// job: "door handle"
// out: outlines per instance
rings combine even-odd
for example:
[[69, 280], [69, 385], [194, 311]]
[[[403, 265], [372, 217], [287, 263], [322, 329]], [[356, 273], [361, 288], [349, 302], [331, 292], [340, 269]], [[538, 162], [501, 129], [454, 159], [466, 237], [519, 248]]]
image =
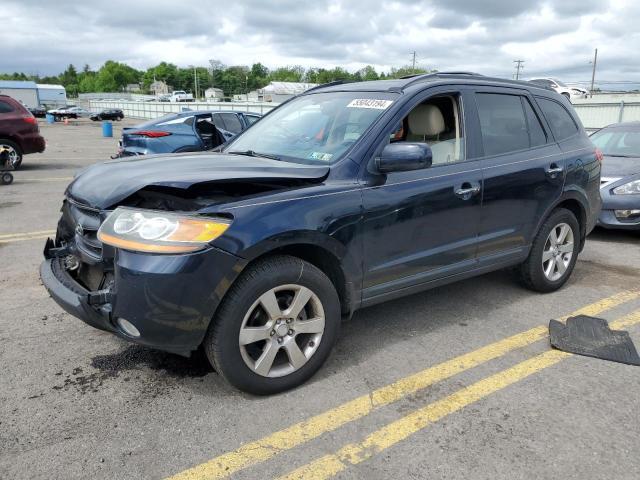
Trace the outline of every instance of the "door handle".
[[564, 171], [563, 167], [557, 165], [557, 164], [553, 163], [545, 170], [546, 174], [552, 177], [554, 177], [560, 174]]
[[454, 192], [457, 196], [462, 198], [465, 200], [469, 199], [479, 193], [481, 189], [480, 185], [473, 185], [468, 182], [464, 182], [460, 187], [456, 188]]

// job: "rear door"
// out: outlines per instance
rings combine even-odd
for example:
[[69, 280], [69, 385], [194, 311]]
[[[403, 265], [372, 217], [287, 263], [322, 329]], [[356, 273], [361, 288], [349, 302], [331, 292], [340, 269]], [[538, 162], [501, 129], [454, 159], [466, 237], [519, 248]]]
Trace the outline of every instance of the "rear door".
[[506, 88], [478, 87], [475, 93], [475, 117], [477, 128], [472, 129], [481, 147], [484, 182], [478, 244], [478, 258], [480, 266], [487, 263], [505, 262], [509, 263], [526, 255], [536, 229], [541, 219], [562, 193], [565, 168], [562, 152], [554, 140], [535, 102], [526, 90]]

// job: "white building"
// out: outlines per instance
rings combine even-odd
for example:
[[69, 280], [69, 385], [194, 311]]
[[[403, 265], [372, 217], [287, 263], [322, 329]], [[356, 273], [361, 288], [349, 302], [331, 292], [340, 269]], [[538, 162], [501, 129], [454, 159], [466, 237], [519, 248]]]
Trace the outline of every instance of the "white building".
[[281, 103], [292, 97], [300, 94], [318, 85], [314, 83], [294, 82], [285, 82], [275, 81], [260, 89], [251, 91], [246, 94], [238, 94], [233, 96], [233, 101], [268, 102]]
[[167, 95], [169, 92], [169, 87], [164, 81], [158, 80], [153, 82], [150, 85], [150, 92], [156, 96], [161, 95]]
[[21, 102], [28, 107], [35, 107], [40, 105], [37, 86], [35, 82], [31, 81], [0, 81], [0, 95], [7, 95]]
[[224, 97], [224, 93], [222, 89], [213, 87], [209, 88], [207, 88], [204, 93], [205, 95], [205, 99], [215, 101], [222, 101]]
[[294, 82], [273, 82], [261, 89], [257, 90], [258, 96], [258, 100], [262, 101], [280, 103], [296, 95], [298, 95], [318, 85], [314, 83]]
[[60, 106], [64, 106], [68, 103], [65, 89], [62, 85], [46, 84], [37, 84], [37, 88], [39, 99], [39, 104], [44, 105], [48, 107], [52, 106], [56, 107]]
[[0, 94], [7, 95], [19, 101], [30, 108], [42, 105], [49, 107], [54, 107], [67, 105], [66, 89], [61, 85], [37, 84], [32, 81], [0, 81]]

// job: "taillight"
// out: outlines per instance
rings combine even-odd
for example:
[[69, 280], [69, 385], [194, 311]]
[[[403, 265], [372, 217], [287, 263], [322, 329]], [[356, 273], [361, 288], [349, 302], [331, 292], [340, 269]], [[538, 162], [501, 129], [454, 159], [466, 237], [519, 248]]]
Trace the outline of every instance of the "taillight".
[[598, 148], [596, 148], [595, 151], [595, 155], [597, 160], [601, 163], [602, 163], [603, 159], [604, 156], [602, 151]]
[[36, 118], [32, 116], [24, 116], [23, 119], [26, 122], [32, 124], [37, 125], [38, 123]]
[[171, 133], [169, 132], [163, 131], [143, 130], [139, 130], [141, 131], [127, 132], [131, 135], [135, 135], [153, 138], [163, 137], [171, 135]]

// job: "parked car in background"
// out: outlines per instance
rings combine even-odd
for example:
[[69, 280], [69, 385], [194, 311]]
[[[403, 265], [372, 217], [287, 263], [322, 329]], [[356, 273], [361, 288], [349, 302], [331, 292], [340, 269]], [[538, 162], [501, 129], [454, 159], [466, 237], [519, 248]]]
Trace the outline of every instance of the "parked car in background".
[[39, 118], [43, 118], [45, 117], [47, 112], [46, 107], [45, 107], [41, 105], [36, 107], [28, 108], [28, 109], [32, 114], [35, 117]]
[[169, 98], [171, 102], [193, 102], [194, 100], [192, 94], [189, 94], [184, 91], [174, 91]]
[[60, 120], [66, 118], [72, 118], [74, 119], [82, 117], [91, 117], [91, 112], [83, 108], [75, 106], [68, 106], [50, 110], [46, 113], [52, 114], [56, 120]]
[[604, 158], [602, 163], [601, 192], [603, 203], [602, 211], [597, 224], [605, 228], [640, 230], [640, 122], [627, 122], [608, 126], [592, 134], [591, 139], [596, 146], [603, 152]]
[[105, 109], [98, 113], [94, 113], [90, 115], [90, 119], [94, 121], [107, 120], [122, 120], [124, 117], [124, 112], [120, 109]]
[[14, 169], [19, 168], [22, 163], [23, 155], [27, 154], [44, 152], [45, 148], [45, 140], [40, 134], [37, 120], [27, 108], [19, 102], [8, 96], [4, 95], [0, 95], [0, 150], [3, 154], [3, 157], [8, 157], [9, 162]]
[[564, 96], [570, 100], [574, 94], [571, 88], [565, 84], [558, 80], [553, 78], [535, 78], [528, 80], [532, 83], [553, 89], [558, 93]]
[[585, 89], [581, 87], [574, 86], [570, 86], [571, 94], [571, 99], [578, 98], [588, 98], [590, 93], [589, 90]]
[[165, 153], [203, 151], [211, 149], [220, 145], [246, 129], [260, 118], [259, 114], [229, 111], [219, 111], [190, 111], [171, 114], [131, 127], [124, 128], [116, 157]]
[[286, 102], [226, 144], [219, 152], [155, 156], [140, 160], [123, 159], [90, 166], [78, 174], [67, 189], [55, 239], [47, 239], [40, 277], [53, 298], [68, 312], [91, 325], [137, 343], [185, 355], [203, 347], [216, 372], [238, 388], [256, 394], [271, 394], [295, 387], [310, 378], [323, 365], [340, 335], [341, 320], [360, 308], [503, 268], [516, 267], [524, 285], [537, 292], [554, 292], [567, 282], [600, 210], [600, 155], [586, 134], [574, 110], [556, 92], [530, 84], [469, 74], [437, 73], [402, 79], [319, 86]]

